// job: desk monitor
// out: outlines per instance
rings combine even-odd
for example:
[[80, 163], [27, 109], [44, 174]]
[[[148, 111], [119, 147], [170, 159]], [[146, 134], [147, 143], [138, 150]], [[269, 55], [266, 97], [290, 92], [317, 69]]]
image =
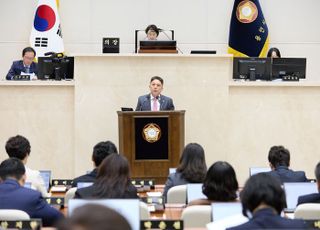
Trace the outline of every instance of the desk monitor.
[[313, 193], [318, 193], [317, 184], [318, 183], [302, 182], [298, 182], [296, 183], [284, 183], [284, 188], [286, 195], [286, 199], [287, 207], [286, 211], [291, 212], [289, 211], [294, 211], [297, 205], [299, 195], [300, 196], [305, 195]]
[[132, 230], [139, 230], [140, 228], [140, 208], [139, 200], [137, 199], [100, 199], [96, 200], [74, 199], [70, 199], [68, 205], [68, 215], [70, 216], [76, 208], [82, 206], [86, 204], [97, 204], [109, 207], [109, 208], [113, 209], [119, 213], [128, 220], [128, 221], [132, 228]]
[[213, 221], [217, 221], [234, 215], [242, 214], [242, 206], [241, 202], [215, 202], [211, 204], [212, 210], [212, 219]]
[[49, 170], [40, 170], [39, 173], [40, 171], [40, 176], [43, 178], [47, 191], [49, 191], [51, 178], [51, 171]]
[[140, 49], [164, 49], [175, 50], [176, 48], [176, 40], [143, 40], [145, 41], [140, 41]]
[[66, 57], [62, 58], [52, 57], [39, 57], [38, 60], [38, 79], [45, 80], [69, 80], [73, 79], [74, 73], [74, 57]]
[[194, 183], [190, 184], [187, 184], [187, 203], [189, 203], [194, 200], [200, 199], [204, 199], [208, 198], [202, 193], [202, 183]]
[[269, 58], [261, 58], [255, 57], [247, 58], [239, 57], [235, 57], [233, 63], [233, 79], [248, 80], [252, 81], [257, 80], [271, 80], [271, 59]]
[[297, 77], [300, 79], [305, 79], [306, 71], [306, 58], [273, 58], [272, 61], [272, 79], [282, 79], [283, 76], [288, 76]]

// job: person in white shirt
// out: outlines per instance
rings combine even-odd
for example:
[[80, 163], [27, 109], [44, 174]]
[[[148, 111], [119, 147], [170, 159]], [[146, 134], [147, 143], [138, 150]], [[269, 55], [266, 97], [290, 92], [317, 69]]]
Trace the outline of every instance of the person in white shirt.
[[42, 194], [43, 197], [48, 197], [49, 195], [46, 189], [46, 187], [43, 179], [41, 176], [39, 171], [30, 169], [26, 166], [29, 155], [30, 157], [31, 147], [29, 141], [24, 137], [20, 135], [17, 135], [13, 137], [10, 137], [6, 143], [5, 148], [7, 153], [10, 158], [13, 157], [17, 158], [21, 160], [25, 166], [26, 172], [26, 182], [32, 183], [31, 184], [31, 188], [38, 191]]

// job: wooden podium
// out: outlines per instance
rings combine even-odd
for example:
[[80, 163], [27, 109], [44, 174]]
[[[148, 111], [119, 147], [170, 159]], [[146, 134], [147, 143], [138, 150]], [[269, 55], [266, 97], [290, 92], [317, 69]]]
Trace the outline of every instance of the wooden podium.
[[156, 112], [148, 111], [118, 111], [119, 139], [119, 151], [126, 156], [129, 162], [131, 171], [131, 178], [148, 179], [155, 179], [157, 184], [161, 184], [165, 183], [169, 172], [169, 168], [176, 168], [179, 163], [180, 155], [184, 147], [184, 137], [185, 133], [184, 128], [184, 118], [185, 111], [160, 111]]

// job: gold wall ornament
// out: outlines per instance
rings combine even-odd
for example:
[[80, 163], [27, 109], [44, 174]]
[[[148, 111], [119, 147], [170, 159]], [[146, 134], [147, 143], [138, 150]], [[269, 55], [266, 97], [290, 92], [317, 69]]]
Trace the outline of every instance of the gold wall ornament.
[[142, 131], [142, 135], [144, 139], [145, 140], [150, 143], [153, 143], [158, 141], [161, 137], [161, 129], [157, 124], [153, 123], [148, 123], [150, 124], [145, 125]]
[[236, 13], [237, 19], [242, 23], [251, 23], [251, 22], [255, 21], [258, 16], [258, 10], [256, 5], [252, 1], [246, 0], [248, 1], [241, 1], [238, 5]]

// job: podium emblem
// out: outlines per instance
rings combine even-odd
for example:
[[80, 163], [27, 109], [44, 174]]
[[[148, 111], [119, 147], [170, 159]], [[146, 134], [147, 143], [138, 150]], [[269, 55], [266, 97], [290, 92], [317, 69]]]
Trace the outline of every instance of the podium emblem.
[[160, 127], [156, 124], [154, 123], [150, 123], [146, 125], [145, 125], [142, 131], [142, 135], [144, 139], [145, 140], [150, 143], [153, 143], [158, 141], [161, 137], [161, 131]]

